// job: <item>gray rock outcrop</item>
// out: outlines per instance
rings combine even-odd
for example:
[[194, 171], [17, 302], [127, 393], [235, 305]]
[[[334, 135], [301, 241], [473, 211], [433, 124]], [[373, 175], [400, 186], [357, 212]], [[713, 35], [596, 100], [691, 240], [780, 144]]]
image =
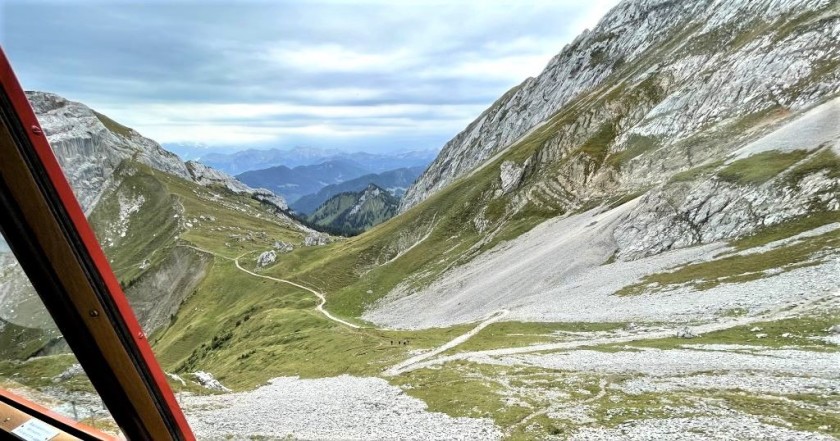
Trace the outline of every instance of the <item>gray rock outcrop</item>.
[[[613, 136], [606, 140], [609, 154], [629, 150], [641, 136], [663, 151], [659, 161], [622, 166], [617, 181], [640, 186], [661, 180], [664, 171], [689, 166], [721, 152], [717, 151], [667, 153], [668, 147], [686, 140], [712, 126], [778, 108], [796, 112], [840, 91], [840, 72], [835, 68], [840, 57], [840, 16], [836, 2], [816, 0], [738, 0], [719, 2], [709, 0], [675, 1], [639, 0], [622, 2], [607, 14], [594, 29], [583, 33], [554, 57], [538, 77], [528, 79], [505, 94], [441, 149], [441, 153], [404, 196], [401, 212], [414, 206], [531, 133], [552, 129], [553, 124], [562, 123], [562, 135], [549, 138], [541, 160], [553, 162], [600, 131]], [[609, 100], [624, 95], [629, 98], [621, 103]]]
[[262, 253], [258, 256], [257, 261], [257, 265], [260, 267], [265, 267], [272, 264], [276, 261], [277, 254], [274, 250], [270, 250]]

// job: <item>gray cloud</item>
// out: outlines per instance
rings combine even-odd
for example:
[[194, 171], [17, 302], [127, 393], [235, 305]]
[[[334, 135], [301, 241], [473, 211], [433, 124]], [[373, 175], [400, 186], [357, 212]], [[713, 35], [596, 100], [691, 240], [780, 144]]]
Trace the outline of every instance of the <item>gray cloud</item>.
[[7, 0], [0, 4], [2, 43], [26, 88], [52, 91], [83, 102], [162, 142], [195, 141], [242, 146], [250, 144], [284, 146], [299, 143], [324, 147], [367, 148], [438, 148], [510, 87], [539, 72], [548, 60], [586, 26], [591, 26], [616, 0], [596, 0], [588, 3], [555, 1], [505, 2], [500, 1], [314, 2], [213, 2], [113, 1], [107, 2]]

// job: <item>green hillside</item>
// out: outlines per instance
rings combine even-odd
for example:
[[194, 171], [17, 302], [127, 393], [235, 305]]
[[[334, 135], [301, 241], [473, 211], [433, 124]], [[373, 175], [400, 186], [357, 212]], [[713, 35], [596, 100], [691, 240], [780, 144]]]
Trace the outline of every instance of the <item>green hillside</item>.
[[328, 231], [345, 235], [357, 234], [383, 222], [396, 214], [399, 204], [399, 200], [387, 191], [373, 184], [369, 184], [364, 190], [357, 192], [344, 192], [331, 197], [306, 218], [310, 223], [322, 227]]

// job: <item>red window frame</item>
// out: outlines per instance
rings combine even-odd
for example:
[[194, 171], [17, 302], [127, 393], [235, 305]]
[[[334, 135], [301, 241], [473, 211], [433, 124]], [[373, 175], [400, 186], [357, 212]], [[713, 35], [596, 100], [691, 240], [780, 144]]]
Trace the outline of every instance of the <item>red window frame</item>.
[[[70, 347], [127, 439], [172, 440], [195, 440], [190, 427], [113, 272], [64, 175], [2, 48], [0, 48], [0, 199], [0, 226], [8, 243]], [[62, 423], [61, 419], [8, 394], [0, 394], [0, 404], [16, 403], [38, 419]], [[80, 439], [104, 439], [91, 431]]]

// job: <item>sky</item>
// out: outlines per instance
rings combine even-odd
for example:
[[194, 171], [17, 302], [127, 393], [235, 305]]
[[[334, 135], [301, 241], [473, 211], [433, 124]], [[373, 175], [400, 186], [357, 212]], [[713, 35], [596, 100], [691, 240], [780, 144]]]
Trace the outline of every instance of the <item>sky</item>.
[[299, 146], [383, 152], [440, 148], [508, 89], [541, 72], [550, 59], [584, 29], [593, 27], [618, 0], [564, 1], [560, 0], [384, 1], [84, 1], [0, 0], [0, 42], [25, 89], [49, 91], [85, 104], [159, 142], [196, 144], [227, 152], [247, 148], [289, 148]]

